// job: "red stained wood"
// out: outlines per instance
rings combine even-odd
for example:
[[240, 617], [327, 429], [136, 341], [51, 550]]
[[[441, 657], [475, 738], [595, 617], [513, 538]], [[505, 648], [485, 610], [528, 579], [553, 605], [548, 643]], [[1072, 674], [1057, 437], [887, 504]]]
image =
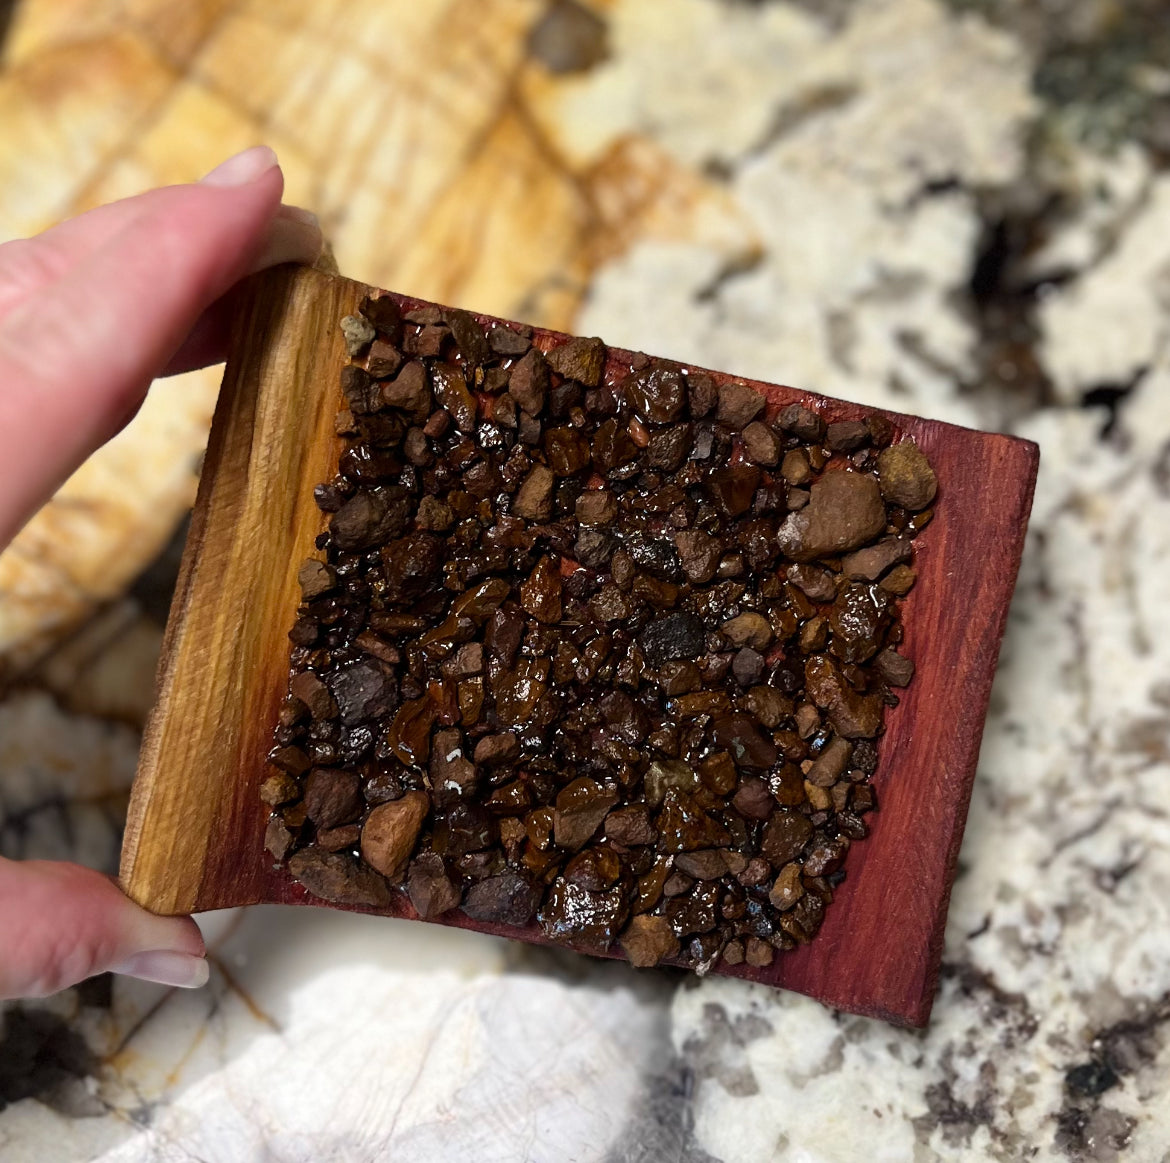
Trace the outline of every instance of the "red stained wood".
[[[331, 476], [340, 446], [331, 428], [343, 351], [335, 336], [340, 315], [353, 308], [368, 288], [310, 270], [259, 276], [243, 303], [160, 669], [160, 702], [150, 726], [133, 795], [122, 868], [122, 882], [135, 899], [160, 912], [186, 912], [261, 902], [320, 904], [262, 849], [267, 809], [258, 796], [268, 742], [287, 680], [287, 633], [296, 609], [295, 573], [323, 522], [312, 501], [311, 484]], [[867, 817], [872, 835], [850, 848], [843, 882], [814, 941], [759, 970], [745, 965], [715, 971], [807, 994], [840, 1009], [917, 1027], [927, 1022], [936, 989], [946, 915], [996, 662], [1022, 551], [1039, 453], [1031, 442], [894, 413], [884, 413], [896, 427], [896, 440], [911, 435], [928, 456], [940, 480], [934, 519], [914, 541], [918, 582], [903, 603], [904, 652], [916, 662], [916, 676], [887, 715], [876, 776], [879, 811]], [[716, 381], [748, 382], [767, 397], [772, 412], [797, 401], [815, 409], [828, 421], [861, 418], [875, 410], [799, 390], [711, 372]], [[295, 463], [299, 469], [285, 520], [247, 526], [249, 510], [235, 492], [267, 488], [270, 507], [288, 482], [262, 479], [271, 466]], [[285, 569], [287, 580], [263, 569], [241, 570], [239, 586], [226, 594], [216, 564], [241, 548]], [[434, 922], [546, 944], [535, 924], [522, 930], [474, 922], [457, 911]], [[277, 422], [264, 399], [277, 391], [288, 396], [288, 432], [258, 431]], [[610, 348], [606, 375], [620, 383], [634, 353]], [[409, 901], [399, 893], [386, 914], [414, 919]], [[566, 337], [536, 328], [533, 342], [546, 350]], [[186, 709], [191, 699], [211, 700], [212, 712], [193, 717]], [[208, 626], [235, 626], [240, 632], [209, 635]], [[304, 455], [284, 445], [309, 439]], [[398, 297], [405, 311], [422, 303]]]

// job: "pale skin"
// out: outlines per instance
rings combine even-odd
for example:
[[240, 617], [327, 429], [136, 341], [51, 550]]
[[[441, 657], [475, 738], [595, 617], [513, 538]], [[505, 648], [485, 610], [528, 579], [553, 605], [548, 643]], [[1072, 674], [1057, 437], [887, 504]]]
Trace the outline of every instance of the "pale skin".
[[[272, 150], [258, 146], [223, 163], [200, 183], [159, 189], [90, 211], [32, 238], [0, 245], [0, 548], [4, 547], [77, 466], [132, 419], [154, 377], [219, 362], [225, 353], [222, 296], [245, 274], [282, 262], [313, 262], [321, 252], [321, 233], [310, 213], [282, 205], [283, 177]], [[106, 970], [189, 988], [206, 983], [208, 971], [202, 937], [191, 918], [158, 917], [133, 904], [107, 876], [71, 863], [0, 860], [0, 998], [46, 996]]]

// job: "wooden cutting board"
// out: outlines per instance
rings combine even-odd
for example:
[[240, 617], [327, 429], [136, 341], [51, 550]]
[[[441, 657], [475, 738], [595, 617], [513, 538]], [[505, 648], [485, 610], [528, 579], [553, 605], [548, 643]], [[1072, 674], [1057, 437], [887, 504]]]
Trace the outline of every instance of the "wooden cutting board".
[[[355, 311], [369, 286], [313, 270], [283, 268], [254, 278], [240, 292], [234, 338], [163, 653], [159, 700], [149, 724], [130, 807], [121, 867], [122, 884], [135, 901], [168, 915], [265, 902], [321, 904], [269, 857], [262, 842], [268, 811], [259, 798], [270, 740], [288, 680], [289, 632], [300, 598], [295, 571], [326, 524], [311, 495], [314, 485], [334, 475], [341, 447], [333, 425], [340, 401], [338, 373], [346, 358], [338, 320]], [[868, 838], [850, 851], [845, 879], [815, 940], [760, 970], [743, 965], [717, 971], [808, 994], [838, 1008], [910, 1025], [926, 1024], [936, 987], [946, 913], [997, 656], [1023, 545], [1038, 461], [1034, 443], [888, 412], [899, 436], [912, 436], [931, 460], [941, 485], [935, 518], [914, 541], [919, 582], [904, 602], [905, 650], [918, 669], [898, 708], [888, 711], [875, 782], [881, 807]], [[754, 383], [773, 404], [809, 403], [828, 421], [859, 418], [873, 410], [782, 386]], [[484, 926], [455, 911], [436, 922], [545, 943], [538, 929]], [[624, 375], [632, 353], [611, 349], [607, 374]], [[400, 893], [384, 913], [413, 919], [415, 911]], [[546, 349], [561, 336], [538, 328], [533, 342]]]

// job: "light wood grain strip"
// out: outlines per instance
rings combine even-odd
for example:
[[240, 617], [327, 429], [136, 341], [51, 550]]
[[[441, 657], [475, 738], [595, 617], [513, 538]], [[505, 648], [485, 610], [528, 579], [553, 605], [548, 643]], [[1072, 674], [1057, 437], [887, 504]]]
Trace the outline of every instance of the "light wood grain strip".
[[346, 356], [337, 320], [356, 308], [364, 287], [304, 268], [282, 268], [253, 278], [240, 292], [233, 341], [163, 654], [157, 704], [147, 729], [129, 814], [121, 870], [123, 884], [130, 896], [157, 912], [175, 913], [260, 900], [262, 868], [255, 859], [239, 860], [237, 852], [257, 852], [264, 824], [255, 793], [276, 714], [287, 684], [288, 634], [298, 604], [295, 563], [311, 552], [324, 522], [312, 499], [313, 485], [334, 475], [341, 444], [332, 431], [338, 400], [337, 374]]

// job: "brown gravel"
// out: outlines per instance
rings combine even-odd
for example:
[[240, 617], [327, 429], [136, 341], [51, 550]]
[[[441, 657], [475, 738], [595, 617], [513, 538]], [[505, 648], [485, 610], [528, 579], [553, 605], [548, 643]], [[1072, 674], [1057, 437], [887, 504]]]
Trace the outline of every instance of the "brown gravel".
[[597, 338], [550, 344], [524, 327], [488, 326], [465, 312], [425, 306], [403, 313], [393, 297], [377, 296], [342, 325], [353, 362], [340, 373], [338, 432], [347, 439], [337, 476], [314, 491], [329, 528], [297, 573], [303, 600], [292, 628], [289, 697], [282, 706], [261, 796], [270, 811], [264, 846], [312, 895], [338, 904], [385, 908], [400, 888], [424, 920], [458, 909], [483, 925], [539, 925], [547, 938], [593, 953], [619, 948], [639, 967], [673, 959], [702, 973], [718, 963], [766, 968], [777, 954], [814, 938], [854, 842], [864, 839], [885, 708], [913, 675], [913, 660], [900, 652], [899, 599], [914, 586], [913, 538], [929, 521], [938, 483], [924, 455], [880, 414], [830, 423], [805, 404], [775, 410], [750, 386], [641, 356], [618, 366]]

